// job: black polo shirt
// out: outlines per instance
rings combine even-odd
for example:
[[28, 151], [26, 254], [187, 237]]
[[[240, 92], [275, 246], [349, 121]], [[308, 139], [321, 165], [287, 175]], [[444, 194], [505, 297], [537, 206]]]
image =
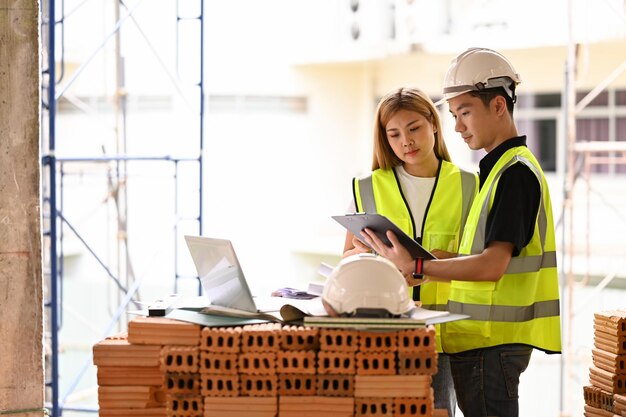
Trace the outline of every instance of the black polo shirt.
[[[487, 219], [485, 241], [486, 247], [492, 241], [509, 242], [514, 245], [513, 256], [519, 255], [521, 249], [529, 243], [532, 237], [541, 198], [540, 185], [536, 176], [524, 163], [517, 162], [505, 170], [501, 176], [496, 191], [493, 204]], [[489, 174], [500, 157], [509, 149], [520, 146], [526, 146], [526, 136], [520, 136], [505, 141], [486, 155], [479, 163], [479, 183], [481, 189]]]

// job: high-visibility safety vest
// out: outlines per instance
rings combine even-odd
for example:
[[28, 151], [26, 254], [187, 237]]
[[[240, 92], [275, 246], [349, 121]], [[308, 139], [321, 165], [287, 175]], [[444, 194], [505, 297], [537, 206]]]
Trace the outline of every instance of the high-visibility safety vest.
[[[438, 249], [457, 254], [463, 228], [474, 198], [478, 190], [477, 175], [463, 170], [451, 163], [443, 160], [440, 162], [436, 178], [424, 216], [421, 233], [421, 244], [428, 250]], [[356, 208], [357, 212], [374, 213], [382, 214], [388, 218], [407, 234], [415, 239], [415, 225], [411, 211], [401, 188], [395, 169], [377, 169], [367, 176], [353, 179], [353, 189]], [[428, 283], [422, 285], [420, 291], [420, 299], [424, 308], [443, 311], [448, 309], [447, 305], [450, 285], [446, 283]], [[436, 328], [436, 348], [441, 352], [440, 327]], [[411, 297], [414, 289], [410, 288]]]
[[469, 319], [446, 323], [443, 330], [443, 344], [445, 352], [454, 353], [480, 348], [516, 343], [526, 344], [551, 353], [561, 352], [560, 309], [554, 225], [549, 191], [545, 176], [539, 164], [527, 147], [519, 146], [508, 150], [502, 155], [493, 168], [475, 200], [468, 217], [458, 254], [479, 254], [484, 250], [487, 218], [493, 203], [500, 177], [507, 168], [516, 163], [524, 163], [537, 177], [541, 187], [541, 200], [531, 241], [520, 251], [518, 256], [512, 258], [502, 278], [496, 282], [451, 281], [449, 304], [449, 312], [470, 315]]

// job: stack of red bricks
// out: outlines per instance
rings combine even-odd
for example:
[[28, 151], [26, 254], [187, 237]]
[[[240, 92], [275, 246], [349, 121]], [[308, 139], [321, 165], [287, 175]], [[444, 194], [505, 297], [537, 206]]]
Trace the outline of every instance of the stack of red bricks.
[[[137, 317], [129, 323], [128, 340], [123, 341], [125, 348], [143, 349], [152, 353], [145, 365], [132, 359], [114, 365], [125, 378], [111, 380], [111, 358], [119, 356], [123, 349], [117, 346], [112, 348], [110, 338], [94, 345], [94, 362], [98, 367], [100, 416], [237, 417], [301, 417], [325, 415], [329, 417], [358, 416], [433, 416], [432, 376], [437, 370], [437, 355], [434, 344], [434, 331], [432, 327], [378, 332], [283, 325], [274, 323], [231, 327], [204, 327], [163, 318]], [[150, 380], [138, 379], [142, 365], [153, 373]], [[129, 400], [134, 396], [141, 396], [141, 400]]]
[[171, 381], [166, 382], [162, 356], [178, 346], [195, 348], [197, 352], [200, 336], [200, 326], [194, 324], [162, 318], [137, 317], [129, 323], [128, 332], [113, 336], [95, 344], [93, 348], [93, 359], [97, 369], [99, 405], [99, 417], [134, 417], [132, 416], [163, 417], [171, 415], [168, 411], [168, 406], [171, 402], [171, 394], [178, 386], [171, 386]]
[[626, 416], [626, 309], [594, 313], [594, 347], [592, 351], [593, 366], [590, 367], [590, 381], [591, 385], [583, 387], [585, 402], [585, 417], [603, 417]]

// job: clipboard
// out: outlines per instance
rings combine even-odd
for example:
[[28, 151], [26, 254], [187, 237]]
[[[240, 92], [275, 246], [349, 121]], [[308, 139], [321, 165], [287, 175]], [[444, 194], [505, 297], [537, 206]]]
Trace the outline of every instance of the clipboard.
[[400, 242], [408, 251], [413, 258], [434, 259], [437, 258], [428, 251], [416, 241], [405, 233], [401, 229], [385, 216], [379, 214], [357, 213], [344, 215], [330, 216], [351, 232], [364, 243], [366, 243], [361, 233], [362, 229], [369, 228], [387, 245], [391, 247], [391, 243], [385, 234], [387, 230], [392, 230]]

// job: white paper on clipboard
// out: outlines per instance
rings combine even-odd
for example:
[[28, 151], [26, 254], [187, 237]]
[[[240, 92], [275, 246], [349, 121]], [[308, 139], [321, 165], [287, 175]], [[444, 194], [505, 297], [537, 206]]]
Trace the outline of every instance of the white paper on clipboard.
[[330, 216], [355, 235], [358, 238], [365, 243], [365, 241], [361, 233], [362, 229], [369, 228], [387, 245], [392, 246], [386, 235], [387, 230], [392, 230], [402, 245], [406, 248], [413, 258], [436, 259], [436, 257], [429, 252], [416, 241], [406, 234], [401, 229], [385, 216], [378, 214], [356, 213], [347, 215]]

